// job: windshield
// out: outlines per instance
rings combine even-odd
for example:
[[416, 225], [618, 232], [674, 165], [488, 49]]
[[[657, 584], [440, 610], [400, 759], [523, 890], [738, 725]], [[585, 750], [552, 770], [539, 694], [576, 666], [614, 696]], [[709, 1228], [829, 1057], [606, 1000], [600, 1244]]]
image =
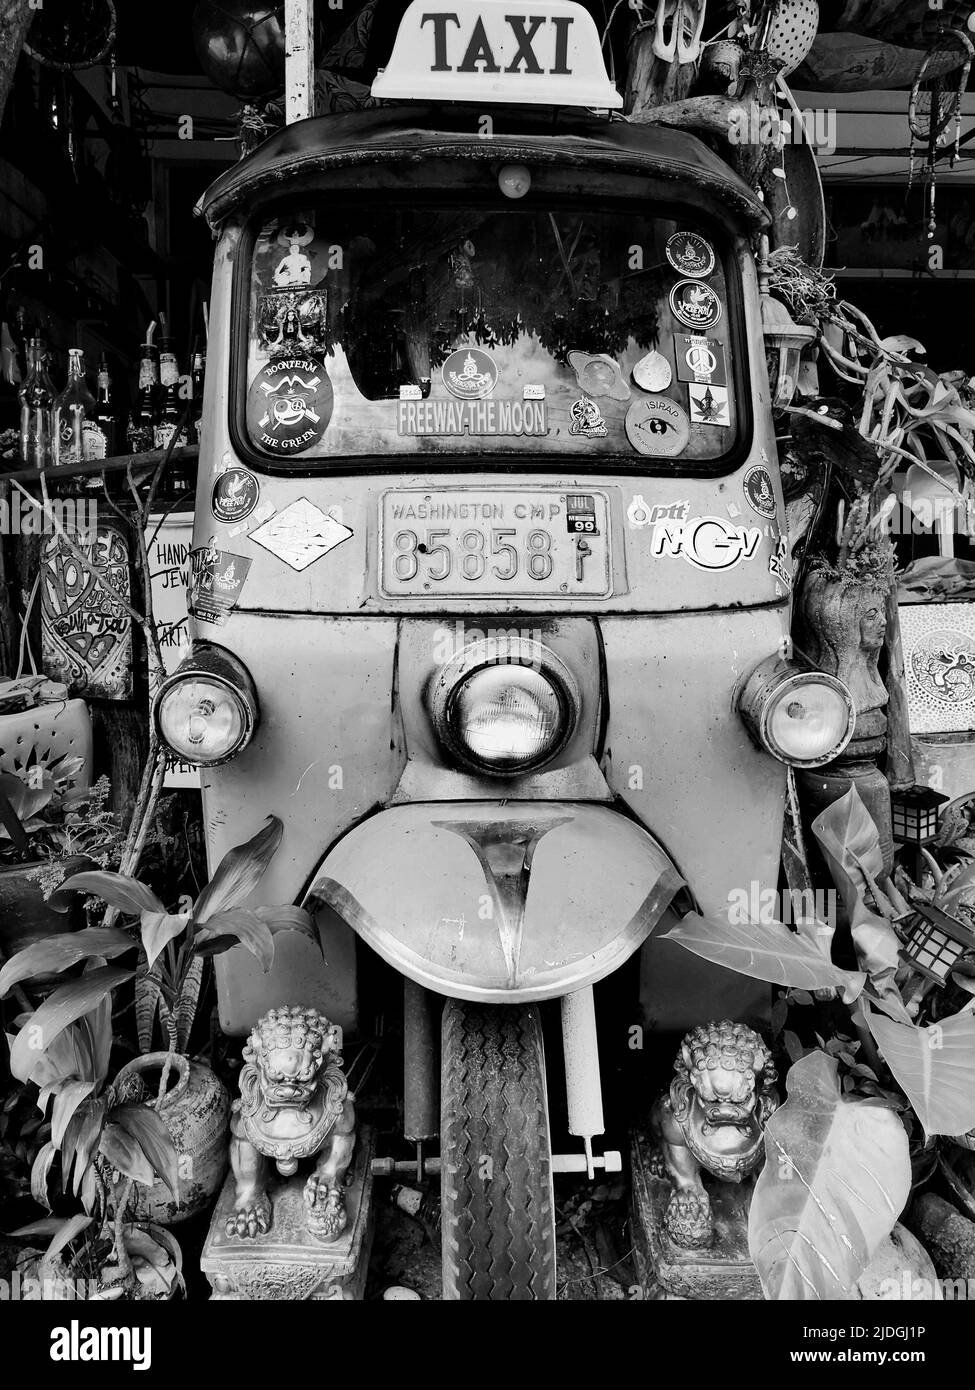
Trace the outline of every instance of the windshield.
[[729, 304], [727, 248], [685, 216], [656, 217], [562, 206], [449, 207], [330, 203], [322, 201], [267, 221], [257, 229], [250, 261], [248, 335], [240, 425], [257, 458], [307, 468], [310, 462], [392, 454], [569, 456], [578, 465], [664, 466], [678, 472], [714, 472], [737, 449], [742, 365], [734, 363], [736, 295]]

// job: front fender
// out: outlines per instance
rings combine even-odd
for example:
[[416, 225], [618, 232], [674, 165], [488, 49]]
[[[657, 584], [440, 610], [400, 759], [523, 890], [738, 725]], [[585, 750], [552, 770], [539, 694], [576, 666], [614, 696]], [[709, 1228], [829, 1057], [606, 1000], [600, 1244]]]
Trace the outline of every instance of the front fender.
[[409, 978], [437, 992], [462, 999], [502, 1003], [558, 997], [598, 981], [622, 964], [651, 933], [684, 881], [661, 847], [641, 828], [607, 806], [554, 803], [463, 802], [408, 804], [381, 811], [346, 834], [326, 856], [306, 896], [305, 907], [328, 904], [385, 960]]

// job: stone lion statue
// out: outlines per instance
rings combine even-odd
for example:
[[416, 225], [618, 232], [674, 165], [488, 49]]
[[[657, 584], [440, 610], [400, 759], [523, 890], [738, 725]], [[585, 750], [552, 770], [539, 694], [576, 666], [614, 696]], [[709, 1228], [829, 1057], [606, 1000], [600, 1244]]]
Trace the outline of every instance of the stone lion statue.
[[702, 1025], [686, 1034], [675, 1062], [676, 1074], [668, 1093], [657, 1101], [651, 1113], [651, 1129], [660, 1146], [663, 1165], [674, 1186], [665, 1214], [665, 1228], [675, 1244], [685, 1248], [705, 1248], [714, 1240], [710, 1201], [701, 1178], [701, 1168], [724, 1181], [739, 1183], [760, 1166], [764, 1152], [764, 1124], [779, 1106], [775, 1072], [768, 1049], [759, 1034], [747, 1026], [726, 1021]]
[[271, 1230], [272, 1204], [267, 1190], [271, 1158], [282, 1177], [294, 1175], [301, 1159], [314, 1157], [317, 1161], [304, 1189], [309, 1231], [323, 1243], [338, 1239], [347, 1224], [343, 1179], [351, 1162], [355, 1143], [355, 1111], [342, 1066], [340, 1030], [314, 1009], [295, 1006], [272, 1009], [257, 1022], [243, 1051], [244, 1064], [239, 1080], [240, 1095], [232, 1107], [230, 1157], [236, 1189], [234, 1211], [227, 1219], [227, 1235], [252, 1238]]

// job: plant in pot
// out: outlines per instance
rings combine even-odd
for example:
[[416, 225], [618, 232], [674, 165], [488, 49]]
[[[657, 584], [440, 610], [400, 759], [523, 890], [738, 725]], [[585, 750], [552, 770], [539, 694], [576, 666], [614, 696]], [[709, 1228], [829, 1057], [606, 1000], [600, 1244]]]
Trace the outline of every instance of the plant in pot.
[[[31, 1172], [31, 1196], [51, 1214], [11, 1233], [21, 1238], [51, 1237], [49, 1246], [40, 1256], [29, 1257], [21, 1273], [40, 1282], [42, 1298], [170, 1298], [182, 1287], [181, 1254], [173, 1236], [153, 1224], [133, 1221], [131, 1206], [134, 1191], [160, 1181], [175, 1192], [177, 1181], [177, 1153], [171, 1137], [158, 1112], [124, 1100], [108, 1080], [112, 1043], [112, 1009], [115, 992], [134, 972], [106, 963], [133, 947], [127, 933], [87, 930], [59, 937], [61, 965], [87, 957], [84, 973], [56, 991], [38, 1007], [18, 1016], [19, 1033], [9, 1037], [11, 1073], [18, 1080], [38, 1087], [37, 1106], [43, 1118], [50, 1104], [50, 1136], [36, 1155]], [[83, 1210], [63, 1215], [53, 1211], [49, 1188], [56, 1178], [62, 1197], [79, 1199]], [[50, 938], [20, 954], [27, 955], [57, 938]]]
[[909, 1198], [913, 1179], [909, 1129], [926, 1139], [963, 1134], [975, 1124], [975, 1016], [968, 1007], [936, 1019], [929, 1008], [909, 1012], [906, 1001], [917, 994], [916, 974], [904, 949], [912, 915], [890, 901], [878, 885], [884, 862], [878, 833], [854, 787], [818, 817], [813, 827], [846, 905], [861, 970], [844, 970], [831, 960], [830, 934], [805, 921], [794, 932], [780, 922], [741, 922], [688, 916], [666, 936], [704, 959], [799, 994], [799, 1002], [811, 1005], [813, 993], [836, 995], [850, 1026], [806, 1052], [793, 1034], [784, 1036], [792, 1064], [787, 1077], [787, 1100], [765, 1125], [766, 1163], [757, 1179], [749, 1212], [749, 1250], [767, 1298], [796, 1300], [858, 1297], [857, 1283], [892, 1232]]
[[[274, 816], [250, 841], [229, 850], [195, 901], [187, 901], [180, 911], [170, 912], [149, 886], [132, 877], [108, 871], [87, 871], [66, 879], [53, 900], [62, 903], [74, 891], [96, 896], [118, 910], [128, 927], [78, 932], [40, 942], [15, 956], [0, 972], [0, 997], [36, 972], [62, 972], [85, 960], [139, 950], [138, 969], [125, 975], [135, 979], [136, 1011], [140, 1045], [150, 1049], [157, 1017], [167, 1045], [164, 1051], [150, 1051], [121, 1068], [114, 1081], [117, 1096], [134, 1105], [154, 1108], [162, 1118], [179, 1154], [175, 1188], [160, 1181], [145, 1185], [131, 1197], [130, 1211], [168, 1225], [187, 1219], [205, 1209], [215, 1198], [227, 1167], [230, 1098], [224, 1086], [204, 1061], [186, 1056], [209, 957], [238, 946], [248, 949], [268, 972], [274, 959], [274, 937], [280, 931], [299, 931], [318, 943], [309, 913], [295, 905], [244, 907], [243, 900], [256, 888], [280, 843], [284, 825]], [[73, 980], [50, 996], [61, 1007], [68, 1007], [81, 982]]]
[[[29, 763], [17, 772], [0, 773], [0, 952], [6, 958], [54, 931], [64, 932], [65, 924], [54, 912], [46, 899], [63, 878], [90, 865], [108, 866], [117, 862], [123, 838], [116, 816], [106, 807], [110, 786], [104, 777], [89, 788], [76, 785], [83, 765], [81, 758], [65, 757], [48, 766]], [[74, 921], [82, 924], [81, 903], [73, 904]]]

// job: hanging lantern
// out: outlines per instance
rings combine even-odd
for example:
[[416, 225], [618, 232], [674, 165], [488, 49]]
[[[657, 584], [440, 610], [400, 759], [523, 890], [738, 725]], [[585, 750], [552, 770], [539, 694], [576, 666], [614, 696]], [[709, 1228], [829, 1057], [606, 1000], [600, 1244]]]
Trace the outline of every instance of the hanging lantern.
[[784, 409], [790, 404], [796, 390], [802, 352], [817, 340], [818, 328], [795, 324], [784, 304], [771, 296], [769, 289], [770, 280], [769, 247], [768, 238], [762, 236], [758, 269], [763, 331], [766, 344], [766, 357], [773, 409]]
[[903, 790], [891, 792], [892, 830], [894, 840], [904, 844], [923, 845], [930, 843], [938, 833], [940, 808], [949, 798], [927, 786], [915, 785]]
[[901, 951], [902, 959], [925, 978], [943, 988], [950, 972], [965, 953], [975, 952], [975, 934], [955, 919], [938, 909], [926, 904], [916, 904], [917, 915]]

